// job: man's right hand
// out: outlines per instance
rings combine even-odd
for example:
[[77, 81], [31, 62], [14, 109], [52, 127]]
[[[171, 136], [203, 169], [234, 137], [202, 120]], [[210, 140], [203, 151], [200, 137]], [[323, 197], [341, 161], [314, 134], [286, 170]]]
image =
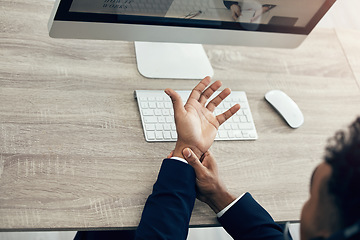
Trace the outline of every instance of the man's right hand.
[[215, 160], [212, 154], [208, 151], [202, 156], [202, 163], [190, 148], [185, 148], [183, 151], [183, 156], [188, 163], [194, 168], [196, 176], [197, 194], [197, 198], [207, 204], [212, 208], [215, 213], [218, 213], [236, 199], [234, 196], [229, 193], [226, 187], [219, 177], [217, 165]]
[[241, 15], [241, 7], [237, 4], [232, 4], [230, 7], [231, 14], [233, 19], [235, 20], [233, 21], [237, 21], [238, 19]]

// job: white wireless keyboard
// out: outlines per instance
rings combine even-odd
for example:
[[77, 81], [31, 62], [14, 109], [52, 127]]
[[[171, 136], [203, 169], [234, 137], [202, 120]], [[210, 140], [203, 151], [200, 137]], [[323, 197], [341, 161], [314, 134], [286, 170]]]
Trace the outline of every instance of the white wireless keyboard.
[[[174, 119], [174, 113], [172, 103], [169, 96], [167, 96], [162, 90], [136, 90], [134, 94], [137, 100], [143, 128], [146, 141], [150, 142], [163, 141], [177, 141], [177, 134]], [[215, 140], [254, 140], [258, 138], [254, 123], [249, 106], [245, 92], [241, 91], [232, 91], [230, 95], [218, 106], [214, 112], [215, 115], [221, 114], [237, 103], [240, 103], [241, 108], [237, 113], [220, 126]], [[177, 91], [181, 97], [184, 104], [185, 104], [190, 94], [190, 91]], [[215, 92], [212, 97], [217, 96], [219, 92]]]

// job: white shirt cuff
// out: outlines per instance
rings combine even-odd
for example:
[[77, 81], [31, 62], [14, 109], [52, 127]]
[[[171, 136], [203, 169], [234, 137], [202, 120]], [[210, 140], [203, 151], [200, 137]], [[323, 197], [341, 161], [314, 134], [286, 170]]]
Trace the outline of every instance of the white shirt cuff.
[[217, 213], [217, 217], [219, 218], [223, 216], [224, 213], [225, 215], [225, 212], [229, 209], [239, 200], [245, 195], [245, 193], [243, 194], [236, 199], [227, 206], [222, 210], [221, 211]]
[[180, 161], [184, 163], [188, 164], [188, 163], [185, 159], [178, 157], [173, 157], [169, 158], [172, 159]]

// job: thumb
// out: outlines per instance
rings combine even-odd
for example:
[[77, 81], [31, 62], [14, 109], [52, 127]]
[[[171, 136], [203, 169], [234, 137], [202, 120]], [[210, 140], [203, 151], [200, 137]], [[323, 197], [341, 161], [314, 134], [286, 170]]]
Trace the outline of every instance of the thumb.
[[202, 170], [203, 172], [205, 168], [197, 157], [194, 153], [190, 148], [185, 148], [183, 151], [183, 155], [186, 161], [194, 168], [196, 175], [198, 175]]
[[179, 94], [172, 89], [168, 88], [166, 90], [165, 88], [165, 93], [170, 97], [173, 105], [174, 111], [175, 113], [179, 111], [185, 111], [183, 103], [181, 98]]

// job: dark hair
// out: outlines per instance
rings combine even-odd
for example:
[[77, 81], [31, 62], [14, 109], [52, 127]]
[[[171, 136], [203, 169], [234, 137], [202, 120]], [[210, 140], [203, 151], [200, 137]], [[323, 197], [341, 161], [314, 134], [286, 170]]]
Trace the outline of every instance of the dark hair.
[[326, 149], [325, 161], [332, 167], [332, 173], [327, 183], [328, 192], [333, 199], [340, 215], [340, 221], [341, 227], [345, 227], [349, 226], [360, 219], [360, 117], [358, 117], [349, 127], [348, 131], [338, 131], [333, 138], [329, 139]]

